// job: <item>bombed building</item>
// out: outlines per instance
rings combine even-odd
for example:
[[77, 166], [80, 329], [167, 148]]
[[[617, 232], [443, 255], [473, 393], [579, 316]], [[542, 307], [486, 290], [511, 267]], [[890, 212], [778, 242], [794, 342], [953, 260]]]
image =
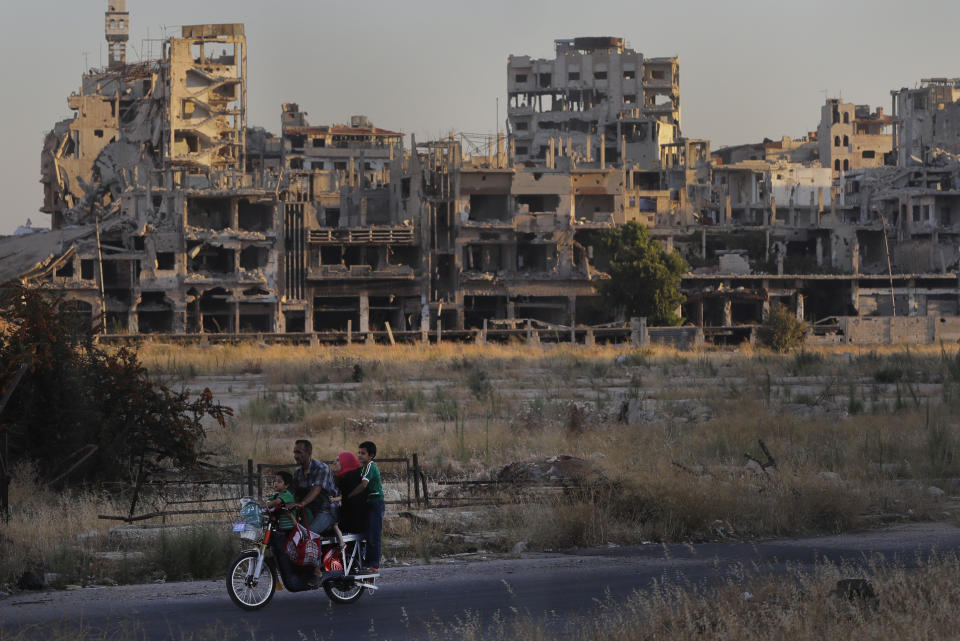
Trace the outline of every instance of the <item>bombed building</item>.
[[358, 114], [339, 124], [312, 124], [299, 103], [278, 104], [279, 132], [247, 123], [246, 41], [242, 24], [186, 25], [164, 41], [160, 58], [130, 63], [125, 54], [131, 19], [123, 0], [113, 0], [104, 16], [110, 64], [83, 74], [81, 88], [66, 101], [74, 117], [58, 122], [45, 137], [41, 156], [42, 208], [50, 216], [52, 231], [0, 240], [0, 280], [18, 278], [51, 284], [65, 293], [67, 305], [107, 333], [345, 333], [478, 328], [491, 323], [571, 328], [623, 321], [599, 304], [595, 284], [606, 277], [596, 238], [600, 231], [634, 220], [689, 261], [682, 315], [716, 340], [746, 340], [772, 304], [780, 302], [813, 324], [826, 340], [960, 339], [960, 142], [960, 80], [926, 79], [919, 88], [893, 91], [891, 112], [828, 98], [808, 135], [712, 150], [709, 142], [682, 136], [678, 59], [645, 57], [617, 37], [557, 39], [552, 61], [512, 55], [507, 64], [507, 131], [490, 137], [455, 135], [422, 142]]

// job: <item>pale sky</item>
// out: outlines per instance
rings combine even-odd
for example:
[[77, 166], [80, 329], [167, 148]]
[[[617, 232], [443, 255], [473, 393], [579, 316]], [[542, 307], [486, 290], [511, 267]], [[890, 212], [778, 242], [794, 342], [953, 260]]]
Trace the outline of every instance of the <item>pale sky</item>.
[[[374, 2], [228, 0], [127, 0], [132, 27], [128, 61], [149, 57], [148, 38], [160, 39], [164, 27], [212, 22], [244, 23], [248, 42], [248, 122], [278, 133], [281, 102], [298, 102], [313, 125], [347, 121], [351, 114], [365, 114], [379, 127], [415, 134], [418, 140], [442, 136], [451, 130], [486, 134], [496, 130], [498, 96], [503, 127], [508, 54], [553, 57], [553, 39], [579, 36], [618, 35], [646, 56], [680, 56], [682, 135], [711, 140], [713, 148], [787, 135], [798, 137], [815, 128], [826, 95], [890, 110], [890, 89], [915, 86], [922, 77], [960, 77], [960, 3], [955, 0], [815, 0], [784, 2], [777, 0], [579, 0], [386, 0]], [[107, 0], [3, 0], [0, 78], [0, 134], [0, 234], [8, 234], [30, 217], [36, 226], [48, 226], [50, 217], [37, 211], [42, 203], [39, 156], [44, 133], [70, 113], [65, 100], [79, 86], [82, 69], [106, 62], [103, 28]], [[153, 57], [160, 56], [159, 42], [153, 42]]]

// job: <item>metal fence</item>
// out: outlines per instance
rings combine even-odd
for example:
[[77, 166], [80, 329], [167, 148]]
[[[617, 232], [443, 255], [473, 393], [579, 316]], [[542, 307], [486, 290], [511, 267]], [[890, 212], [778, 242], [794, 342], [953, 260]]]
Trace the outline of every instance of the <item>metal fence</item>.
[[[294, 470], [296, 466], [291, 464], [256, 463], [249, 458], [245, 466], [225, 466], [201, 465], [198, 469], [164, 474], [136, 484], [130, 496], [130, 507], [126, 514], [112, 515], [99, 515], [100, 519], [131, 523], [155, 519], [165, 522], [168, 517], [195, 515], [230, 514], [237, 512], [239, 499], [246, 496], [263, 499], [265, 479], [277, 470]], [[390, 499], [385, 503], [402, 505], [410, 509], [416, 507], [428, 507], [430, 503], [426, 480], [419, 462], [418, 453], [409, 458], [381, 458], [376, 460], [385, 483], [390, 485], [391, 489], [402, 488], [399, 499]]]

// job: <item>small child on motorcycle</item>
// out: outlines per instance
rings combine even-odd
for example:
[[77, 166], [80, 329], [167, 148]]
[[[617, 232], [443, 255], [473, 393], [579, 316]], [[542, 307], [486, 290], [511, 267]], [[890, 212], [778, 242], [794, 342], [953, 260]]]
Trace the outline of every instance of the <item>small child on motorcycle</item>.
[[[293, 478], [291, 473], [282, 470], [275, 473], [273, 485], [274, 493], [269, 499], [265, 507], [269, 510], [293, 504], [295, 499], [290, 489], [293, 483]], [[282, 511], [278, 517], [278, 529], [284, 531], [289, 531], [294, 528], [294, 524], [293, 520], [288, 512]]]

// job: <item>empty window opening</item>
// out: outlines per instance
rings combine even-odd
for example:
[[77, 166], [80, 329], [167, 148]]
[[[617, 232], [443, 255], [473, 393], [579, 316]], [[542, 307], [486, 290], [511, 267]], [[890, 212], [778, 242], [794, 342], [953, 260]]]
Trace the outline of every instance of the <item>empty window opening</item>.
[[175, 252], [157, 252], [156, 256], [157, 260], [157, 270], [171, 270], [175, 269]]
[[516, 197], [518, 209], [526, 205], [531, 213], [538, 212], [553, 212], [558, 209], [560, 202], [560, 196], [556, 194], [537, 194], [533, 195], [521, 195]]
[[359, 297], [319, 297], [314, 299], [313, 312], [313, 323], [315, 331], [346, 331], [349, 321], [353, 332], [359, 331]]
[[316, 137], [312, 139], [312, 146], [315, 148], [321, 148], [325, 147], [325, 142], [326, 144], [325, 138], [321, 137]]
[[231, 273], [235, 271], [234, 260], [234, 250], [211, 246], [204, 243], [192, 242], [188, 247], [188, 272], [225, 273]]
[[262, 232], [270, 230], [273, 226], [273, 206], [269, 204], [258, 203], [245, 199], [238, 200], [238, 223], [239, 229], [247, 231]]
[[849, 161], [848, 159], [844, 159], [843, 162], [843, 170], [845, 171], [849, 170]]
[[247, 333], [272, 332], [272, 310], [270, 305], [265, 303], [240, 303], [238, 308], [239, 324], [239, 333]]
[[475, 221], [498, 220], [508, 220], [510, 217], [510, 212], [508, 206], [508, 196], [504, 194], [490, 195], [471, 194], [470, 199], [470, 204], [469, 219]]
[[295, 311], [285, 311], [284, 316], [285, 330], [289, 333], [301, 333], [306, 331], [306, 312], [301, 310]]
[[635, 79], [636, 74], [634, 70], [624, 70], [622, 76], [623, 74], [623, 79], [627, 80], [631, 80]]
[[292, 149], [297, 150], [302, 150], [305, 144], [306, 136], [298, 134], [294, 134], [288, 136]]
[[339, 227], [341, 213], [339, 208], [325, 208], [324, 213], [324, 225], [328, 227]]
[[175, 154], [194, 153], [198, 153], [200, 146], [200, 142], [198, 136], [180, 131], [176, 131], [174, 139], [174, 150]]
[[642, 190], [660, 190], [660, 176], [659, 172], [647, 171], [637, 171], [633, 173], [633, 187]]
[[834, 169], [837, 171], [841, 170], [840, 169], [840, 161], [839, 159], [835, 159], [834, 164]]
[[515, 74], [515, 78], [514, 78], [516, 83], [526, 83], [527, 81], [527, 74]]
[[74, 267], [73, 260], [69, 260], [57, 269], [55, 275], [62, 278], [72, 278], [74, 274]]
[[843, 146], [849, 146], [849, 139], [848, 135], [844, 135], [843, 138]]
[[198, 305], [203, 331], [210, 333], [232, 333], [234, 329], [234, 304], [230, 302], [231, 292], [222, 288], [216, 288], [206, 292], [200, 297]]
[[606, 80], [607, 78], [607, 72], [605, 71], [595, 71], [593, 75], [595, 80]]
[[230, 228], [232, 221], [232, 202], [230, 198], [188, 198], [187, 203], [187, 225], [193, 227], [218, 230]]
[[579, 81], [580, 79], [580, 72], [569, 72], [568, 75], [568, 81]]
[[849, 122], [849, 112], [844, 112], [843, 115], [843, 123], [848, 124]]
[[94, 135], [99, 138], [103, 138], [104, 134], [103, 130], [101, 129], [95, 129], [94, 131]]
[[656, 80], [665, 80], [665, 70], [661, 69], [652, 69], [650, 75], [651, 79]]
[[840, 147], [841, 143], [841, 141], [840, 136], [835, 136], [834, 142], [834, 146], [836, 147]]
[[549, 87], [552, 82], [552, 73], [539, 73], [539, 87]]
[[529, 123], [526, 121], [517, 121], [515, 124], [515, 129], [519, 131], [525, 131], [529, 129]]
[[264, 247], [250, 246], [241, 250], [240, 255], [240, 268], [248, 270], [254, 270], [266, 268], [268, 261], [268, 250]]
[[876, 155], [874, 150], [864, 150], [861, 155], [862, 155], [862, 158], [867, 159], [874, 159]]
[[172, 306], [162, 291], [142, 292], [140, 302], [137, 307], [138, 325], [140, 333], [155, 333], [172, 331], [174, 314]]

